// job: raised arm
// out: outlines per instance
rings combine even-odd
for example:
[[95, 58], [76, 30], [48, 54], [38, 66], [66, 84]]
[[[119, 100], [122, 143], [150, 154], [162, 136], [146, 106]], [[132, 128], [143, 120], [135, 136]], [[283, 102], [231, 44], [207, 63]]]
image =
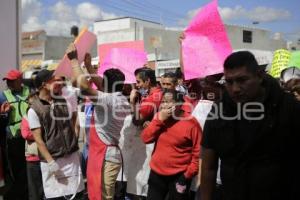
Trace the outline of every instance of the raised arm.
[[154, 118], [150, 123], [143, 131], [141, 135], [142, 141], [146, 144], [152, 143], [156, 141], [161, 133], [161, 129], [164, 127], [164, 123], [158, 119], [156, 118]]
[[155, 115], [153, 119], [150, 123], [143, 131], [141, 135], [141, 137], [144, 143], [148, 144], [149, 143], [155, 142], [158, 138], [162, 131], [162, 129], [165, 125], [164, 121], [166, 121], [172, 114], [173, 110], [171, 109], [163, 109]]
[[73, 76], [74, 77], [76, 78], [77, 87], [79, 87], [83, 95], [89, 96], [92, 101], [97, 101], [97, 99], [98, 91], [94, 89], [91, 87], [86, 75], [84, 73], [82, 69], [80, 68], [77, 55], [77, 51], [75, 46], [72, 42], [68, 47], [67, 51], [67, 55], [71, 63]]
[[182, 72], [184, 72], [184, 67], [183, 60], [182, 43], [185, 38], [185, 36], [184, 32], [182, 32], [179, 37], [180, 51], [180, 67]]
[[97, 73], [97, 69], [95, 69], [92, 65], [91, 60], [91, 56], [88, 52], [87, 54], [86, 52], [84, 60], [84, 65], [86, 68], [88, 72], [91, 76], [91, 80], [96, 86], [99, 91], [103, 91], [103, 86], [102, 84], [103, 80]]

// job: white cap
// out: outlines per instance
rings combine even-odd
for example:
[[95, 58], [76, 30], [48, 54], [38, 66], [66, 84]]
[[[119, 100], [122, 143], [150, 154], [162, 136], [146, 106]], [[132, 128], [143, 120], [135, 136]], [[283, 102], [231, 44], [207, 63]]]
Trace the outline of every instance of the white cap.
[[281, 81], [285, 82], [285, 83], [292, 79], [300, 79], [300, 69], [296, 67], [291, 67], [284, 69], [281, 73], [280, 80], [281, 78]]

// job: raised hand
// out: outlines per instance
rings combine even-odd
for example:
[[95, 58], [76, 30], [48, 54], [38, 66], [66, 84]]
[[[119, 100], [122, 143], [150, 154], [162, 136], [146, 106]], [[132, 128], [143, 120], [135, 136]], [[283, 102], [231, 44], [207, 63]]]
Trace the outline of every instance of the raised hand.
[[74, 44], [72, 42], [68, 47], [66, 51], [67, 57], [70, 59], [68, 60], [73, 60], [78, 58], [77, 54], [77, 50]]

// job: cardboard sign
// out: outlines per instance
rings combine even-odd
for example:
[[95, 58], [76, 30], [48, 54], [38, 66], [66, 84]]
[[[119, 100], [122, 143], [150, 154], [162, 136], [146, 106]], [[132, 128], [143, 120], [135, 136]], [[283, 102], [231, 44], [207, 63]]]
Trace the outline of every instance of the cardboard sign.
[[98, 73], [102, 77], [105, 70], [112, 68], [116, 68], [121, 70], [125, 75], [125, 83], [135, 83], [136, 81], [134, 73], [135, 70], [139, 68], [144, 66], [147, 62], [147, 56], [146, 52], [128, 48], [113, 48], [106, 56], [100, 66]]
[[195, 78], [203, 77], [223, 72], [223, 64], [226, 57], [232, 53], [232, 48], [229, 41], [225, 28], [217, 8], [218, 8], [217, 0], [213, 0], [212, 2], [203, 7], [190, 23], [184, 33], [185, 37], [182, 44], [182, 54], [183, 58], [184, 70], [185, 79], [189, 80]]
[[300, 51], [296, 51], [291, 53], [291, 57], [288, 65], [290, 67], [295, 67], [300, 68]]
[[283, 70], [288, 67], [288, 63], [290, 62], [291, 54], [288, 50], [283, 49], [279, 49], [274, 52], [274, 55], [271, 68], [269, 74], [275, 78], [279, 78], [282, 70]]
[[112, 43], [102, 44], [98, 46], [99, 58], [100, 64], [103, 61], [106, 56], [111, 50], [111, 49], [116, 48], [128, 48], [137, 50], [142, 51], [144, 51], [144, 41], [142, 40], [137, 40], [139, 41], [134, 41], [122, 42]]
[[[90, 51], [96, 40], [96, 36], [94, 33], [90, 32], [86, 29], [83, 29], [79, 35], [78, 36], [74, 43], [76, 47], [77, 51], [79, 64], [80, 64], [84, 61], [84, 57], [86, 53]], [[54, 74], [56, 75], [70, 77], [72, 76], [72, 73], [71, 64], [69, 60], [65, 54], [63, 58], [56, 69], [55, 73]]]

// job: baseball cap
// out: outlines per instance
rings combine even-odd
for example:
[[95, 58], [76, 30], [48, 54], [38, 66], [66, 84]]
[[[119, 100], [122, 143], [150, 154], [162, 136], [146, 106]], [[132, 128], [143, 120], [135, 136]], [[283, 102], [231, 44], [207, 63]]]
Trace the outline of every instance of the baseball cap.
[[285, 83], [292, 79], [300, 79], [300, 69], [296, 67], [289, 67], [285, 69], [281, 72], [281, 81], [285, 82]]
[[35, 86], [36, 88], [40, 88], [42, 85], [44, 83], [50, 80], [53, 76], [54, 70], [50, 70], [44, 69], [40, 71], [39, 71], [36, 76], [35, 79]]
[[22, 77], [22, 73], [19, 71], [14, 69], [9, 71], [8, 72], [4, 78], [2, 79], [5, 80], [15, 80], [21, 77]]

